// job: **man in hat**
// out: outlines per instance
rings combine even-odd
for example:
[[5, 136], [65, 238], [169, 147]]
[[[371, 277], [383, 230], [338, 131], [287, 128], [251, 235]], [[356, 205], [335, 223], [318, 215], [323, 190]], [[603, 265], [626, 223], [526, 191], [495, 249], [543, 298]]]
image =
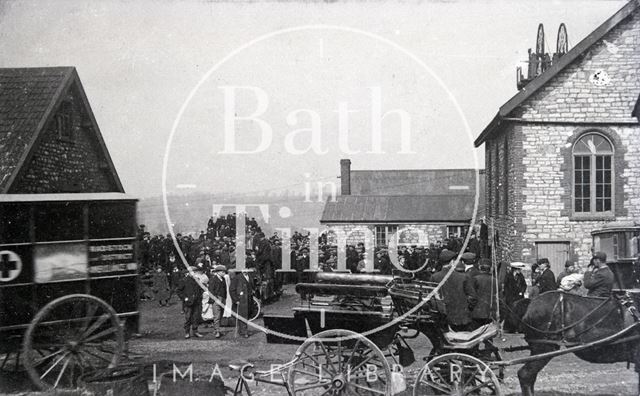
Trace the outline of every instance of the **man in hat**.
[[213, 324], [213, 329], [215, 338], [221, 338], [220, 327], [220, 322], [224, 311], [224, 307], [226, 303], [227, 285], [224, 276], [227, 270], [223, 265], [218, 265], [213, 268], [213, 275], [209, 283], [209, 292], [212, 298]]
[[534, 284], [538, 286], [540, 295], [541, 294], [548, 291], [556, 290], [557, 286], [554, 275], [550, 268], [550, 264], [548, 258], [543, 258], [538, 260], [538, 268], [539, 274], [536, 279]]
[[593, 257], [591, 262], [587, 268], [584, 275], [584, 286], [588, 291], [587, 296], [598, 297], [609, 297], [614, 284], [614, 274], [609, 268], [606, 263], [607, 257], [604, 252], [596, 252]]
[[[453, 331], [470, 331], [472, 326], [471, 311], [477, 301], [474, 290], [469, 278], [464, 272], [465, 266], [461, 261], [456, 267], [456, 269], [442, 286], [440, 290], [446, 307], [447, 321]], [[434, 282], [440, 283], [449, 271], [456, 254], [452, 251], [445, 249], [440, 254], [439, 260], [443, 265], [441, 270], [433, 275], [431, 279]]]
[[300, 256], [296, 258], [296, 268], [295, 266], [297, 277], [297, 283], [303, 283], [303, 278], [304, 270], [310, 268], [310, 260], [309, 253], [307, 248], [302, 248]]
[[202, 298], [203, 291], [196, 280], [197, 274], [195, 273], [200, 271], [195, 267], [191, 267], [191, 273], [188, 273], [182, 280], [177, 290], [178, 295], [182, 298], [183, 304], [183, 311], [185, 315], [185, 324], [184, 322], [185, 338], [188, 339], [192, 335], [201, 339], [202, 335], [198, 331], [198, 326], [201, 320]]
[[461, 257], [462, 261], [465, 266], [465, 271], [470, 278], [472, 278], [479, 274], [478, 265], [476, 262], [476, 254], [469, 252], [465, 252]]
[[251, 269], [245, 268], [231, 280], [230, 289], [230, 293], [237, 316], [236, 320], [237, 322], [238, 333], [241, 337], [248, 338], [247, 323], [249, 316], [250, 306], [253, 296], [253, 290], [250, 275]]
[[271, 243], [266, 238], [264, 232], [258, 232], [257, 235], [257, 242], [255, 246], [256, 254], [255, 252], [256, 260], [255, 265], [264, 279], [270, 279], [274, 278], [273, 265], [272, 258]]
[[558, 275], [557, 280], [557, 286], [560, 287], [562, 279], [566, 276], [575, 273], [576, 271], [575, 265], [573, 261], [569, 260], [568, 259], [565, 263], [565, 270]]
[[527, 284], [519, 264], [511, 263], [507, 269], [504, 282], [504, 294], [505, 302], [508, 307], [512, 307], [517, 301], [524, 299], [524, 294], [527, 288]]

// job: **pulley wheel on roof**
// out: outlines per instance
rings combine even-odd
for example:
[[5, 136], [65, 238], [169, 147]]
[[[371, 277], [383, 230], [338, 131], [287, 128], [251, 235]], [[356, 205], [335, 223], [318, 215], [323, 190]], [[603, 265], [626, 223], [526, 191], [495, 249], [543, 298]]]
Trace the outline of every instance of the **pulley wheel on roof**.
[[537, 37], [536, 42], [536, 54], [541, 57], [544, 56], [545, 51], [544, 38], [544, 28], [542, 23], [540, 23], [538, 27]]
[[558, 56], [562, 56], [568, 52], [568, 35], [566, 27], [564, 23], [561, 23], [558, 30], [557, 41], [557, 45], [556, 52]]

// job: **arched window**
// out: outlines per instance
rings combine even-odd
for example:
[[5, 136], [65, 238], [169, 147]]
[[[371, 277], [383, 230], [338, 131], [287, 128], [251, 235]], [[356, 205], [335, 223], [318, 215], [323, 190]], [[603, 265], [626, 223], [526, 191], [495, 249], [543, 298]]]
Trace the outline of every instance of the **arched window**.
[[614, 176], [613, 161], [614, 148], [610, 141], [603, 135], [596, 133], [586, 133], [576, 142], [573, 148], [574, 172], [574, 214], [601, 214], [613, 211], [613, 180]]

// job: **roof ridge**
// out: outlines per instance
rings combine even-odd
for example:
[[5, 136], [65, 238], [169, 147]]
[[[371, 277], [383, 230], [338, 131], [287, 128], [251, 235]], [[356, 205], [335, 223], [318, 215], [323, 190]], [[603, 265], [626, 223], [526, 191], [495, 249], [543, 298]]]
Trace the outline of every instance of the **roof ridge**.
[[71, 81], [75, 71], [75, 67], [68, 67], [60, 70], [65, 72], [62, 80], [57, 87], [51, 99], [37, 125], [34, 132], [31, 137], [26, 148], [23, 152], [15, 166], [11, 172], [9, 177], [1, 191], [3, 193], [7, 193], [20, 172], [24, 164], [30, 156], [39, 137], [42, 131], [50, 117], [51, 113], [55, 110], [57, 104], [63, 92], [65, 92]]
[[507, 116], [558, 74], [577, 59], [636, 10], [640, 4], [640, 0], [631, 0], [601, 24], [577, 44], [573, 48], [560, 58], [550, 67], [519, 91], [500, 107], [498, 112], [474, 142], [475, 147], [479, 147], [501, 124], [502, 119]]

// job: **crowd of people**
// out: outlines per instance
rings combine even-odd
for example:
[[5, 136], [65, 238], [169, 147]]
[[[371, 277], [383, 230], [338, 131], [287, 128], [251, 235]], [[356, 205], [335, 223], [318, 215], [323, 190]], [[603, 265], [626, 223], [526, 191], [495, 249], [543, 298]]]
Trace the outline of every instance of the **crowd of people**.
[[[583, 275], [572, 261], [565, 263], [565, 270], [557, 277], [553, 274], [548, 258], [539, 259], [531, 268], [531, 288], [526, 280], [520, 264], [496, 263], [497, 270], [488, 256], [487, 241], [473, 231], [463, 253], [463, 239], [454, 235], [426, 246], [400, 245], [394, 252], [387, 246], [377, 246], [370, 252], [366, 251], [364, 242], [346, 246], [346, 270], [352, 273], [371, 271], [386, 275], [392, 274], [395, 269], [412, 271], [418, 280], [441, 282], [459, 254], [461, 259], [441, 290], [449, 326], [454, 330], [472, 330], [496, 319], [499, 299], [508, 309], [524, 298], [529, 290], [529, 297], [556, 289], [589, 296], [604, 296], [610, 293], [613, 283], [613, 275], [606, 265], [606, 256], [600, 252], [596, 253]], [[280, 289], [283, 278], [276, 276], [276, 271], [281, 268], [283, 239], [276, 233], [267, 237], [254, 218], [245, 219], [245, 268], [233, 277], [226, 272], [236, 267], [236, 214], [209, 219], [206, 231], [201, 231], [199, 237], [176, 235], [178, 243], [190, 269], [183, 265], [170, 235], [150, 235], [141, 225], [139, 235], [140, 265], [148, 280], [143, 297], [156, 299], [160, 305], [167, 305], [173, 296], [177, 295], [182, 303], [185, 316], [185, 337], [199, 337], [198, 325], [204, 321], [211, 321], [215, 337], [221, 337], [220, 323], [224, 307], [235, 310], [243, 318], [247, 319], [256, 284], [270, 281], [273, 288]], [[303, 282], [305, 270], [310, 269], [310, 233], [294, 232], [289, 239], [291, 268], [296, 272], [295, 282]], [[320, 271], [338, 271], [338, 248], [325, 233], [318, 238], [318, 266]], [[239, 335], [248, 336], [246, 325], [243, 321], [239, 326]], [[494, 281], [500, 272], [500, 281]]]
[[564, 267], [565, 269], [556, 277], [551, 268], [549, 260], [545, 258], [539, 259], [532, 267], [532, 290], [531, 297], [535, 297], [538, 294], [553, 290], [561, 290], [576, 294], [597, 297], [608, 297], [614, 284], [614, 276], [611, 270], [606, 264], [607, 258], [605, 253], [601, 252], [596, 252], [591, 259], [590, 263], [583, 273], [574, 262], [570, 260], [566, 261]]

